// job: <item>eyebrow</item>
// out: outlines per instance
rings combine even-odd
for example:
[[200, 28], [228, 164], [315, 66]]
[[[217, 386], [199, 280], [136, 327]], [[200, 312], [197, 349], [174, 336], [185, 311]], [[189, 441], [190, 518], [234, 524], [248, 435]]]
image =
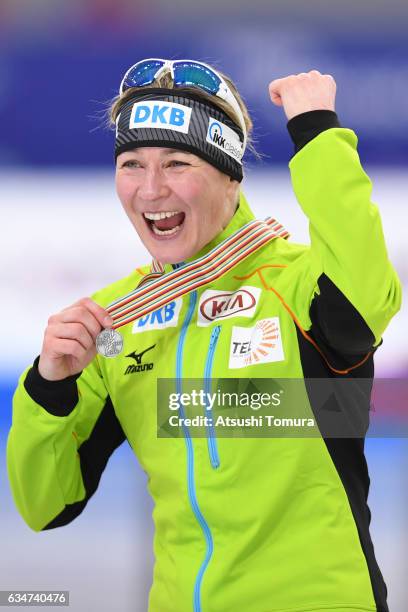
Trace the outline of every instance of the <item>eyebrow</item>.
[[189, 152], [184, 150], [174, 149], [170, 149], [170, 150], [165, 152], [165, 155], [178, 154], [183, 153], [181, 154], [191, 155], [193, 154]]
[[[193, 156], [194, 154], [189, 152], [185, 150], [169, 148], [162, 154], [167, 155], [165, 156], [172, 155], [184, 154], [189, 156]], [[135, 154], [139, 153], [139, 147], [138, 147], [133, 150], [129, 150], [128, 153]]]

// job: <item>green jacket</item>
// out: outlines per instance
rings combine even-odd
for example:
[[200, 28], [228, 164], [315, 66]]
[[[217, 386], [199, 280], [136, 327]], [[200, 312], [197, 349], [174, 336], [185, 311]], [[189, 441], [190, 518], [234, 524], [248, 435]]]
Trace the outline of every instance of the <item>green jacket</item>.
[[[21, 374], [13, 399], [13, 420], [7, 443], [8, 474], [15, 502], [26, 523], [36, 532], [64, 525], [79, 515], [96, 489], [111, 452], [127, 439], [148, 477], [148, 489], [154, 501], [154, 573], [148, 612], [301, 612], [323, 610], [334, 612], [387, 611], [385, 584], [376, 561], [369, 531], [370, 514], [367, 503], [369, 481], [362, 438], [197, 438], [190, 436], [166, 439], [157, 435], [156, 378], [175, 378], [182, 389], [182, 378], [302, 378], [359, 377], [373, 380], [373, 355], [389, 322], [401, 305], [401, 284], [387, 254], [378, 207], [371, 201], [372, 185], [359, 160], [356, 133], [346, 128], [331, 128], [319, 134], [290, 159], [289, 166], [295, 195], [310, 224], [310, 247], [278, 237], [245, 259], [221, 278], [120, 329], [124, 339], [124, 351], [114, 359], [97, 356], [79, 375], [46, 385], [37, 372], [38, 358]], [[133, 290], [151, 267], [146, 265], [90, 296], [103, 307]], [[275, 324], [275, 342], [248, 364], [242, 344], [260, 320]], [[227, 227], [195, 257], [202, 255], [254, 217], [242, 192], [239, 206]], [[243, 288], [252, 295], [251, 308], [230, 307], [217, 301], [217, 294], [229, 295]]]

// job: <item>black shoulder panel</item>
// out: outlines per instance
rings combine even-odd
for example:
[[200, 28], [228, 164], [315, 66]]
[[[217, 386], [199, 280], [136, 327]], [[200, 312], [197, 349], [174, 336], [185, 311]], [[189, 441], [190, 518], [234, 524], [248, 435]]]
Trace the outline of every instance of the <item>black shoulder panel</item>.
[[311, 303], [309, 314], [312, 324], [311, 331], [318, 344], [329, 345], [342, 355], [352, 355], [365, 354], [372, 350], [375, 339], [374, 335], [361, 315], [353, 305], [324, 272], [318, 279], [320, 295], [316, 293]]

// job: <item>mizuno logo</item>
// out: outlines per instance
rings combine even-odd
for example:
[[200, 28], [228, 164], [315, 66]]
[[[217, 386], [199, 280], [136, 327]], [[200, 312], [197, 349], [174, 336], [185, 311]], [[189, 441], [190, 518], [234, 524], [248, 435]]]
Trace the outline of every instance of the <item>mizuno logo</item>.
[[153, 345], [138, 353], [134, 351], [125, 356], [127, 357], [132, 358], [136, 361], [136, 365], [132, 364], [127, 366], [124, 375], [128, 374], [152, 369], [154, 364], [152, 363], [142, 363], [142, 358], [145, 353], [153, 348], [157, 345]]
[[135, 351], [125, 356], [128, 357], [130, 357], [135, 359], [137, 364], [140, 364], [141, 362], [142, 356], [149, 350], [153, 349], [155, 346], [154, 344], [143, 351], [137, 354]]

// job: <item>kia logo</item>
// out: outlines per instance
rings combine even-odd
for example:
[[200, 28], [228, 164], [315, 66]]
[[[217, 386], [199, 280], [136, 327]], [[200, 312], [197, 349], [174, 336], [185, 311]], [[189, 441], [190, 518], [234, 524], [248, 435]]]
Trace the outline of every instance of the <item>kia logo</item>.
[[241, 289], [234, 293], [222, 293], [209, 297], [200, 304], [200, 311], [203, 317], [208, 321], [229, 316], [233, 314], [247, 310], [253, 307], [256, 303], [255, 297], [248, 291], [244, 289]]

